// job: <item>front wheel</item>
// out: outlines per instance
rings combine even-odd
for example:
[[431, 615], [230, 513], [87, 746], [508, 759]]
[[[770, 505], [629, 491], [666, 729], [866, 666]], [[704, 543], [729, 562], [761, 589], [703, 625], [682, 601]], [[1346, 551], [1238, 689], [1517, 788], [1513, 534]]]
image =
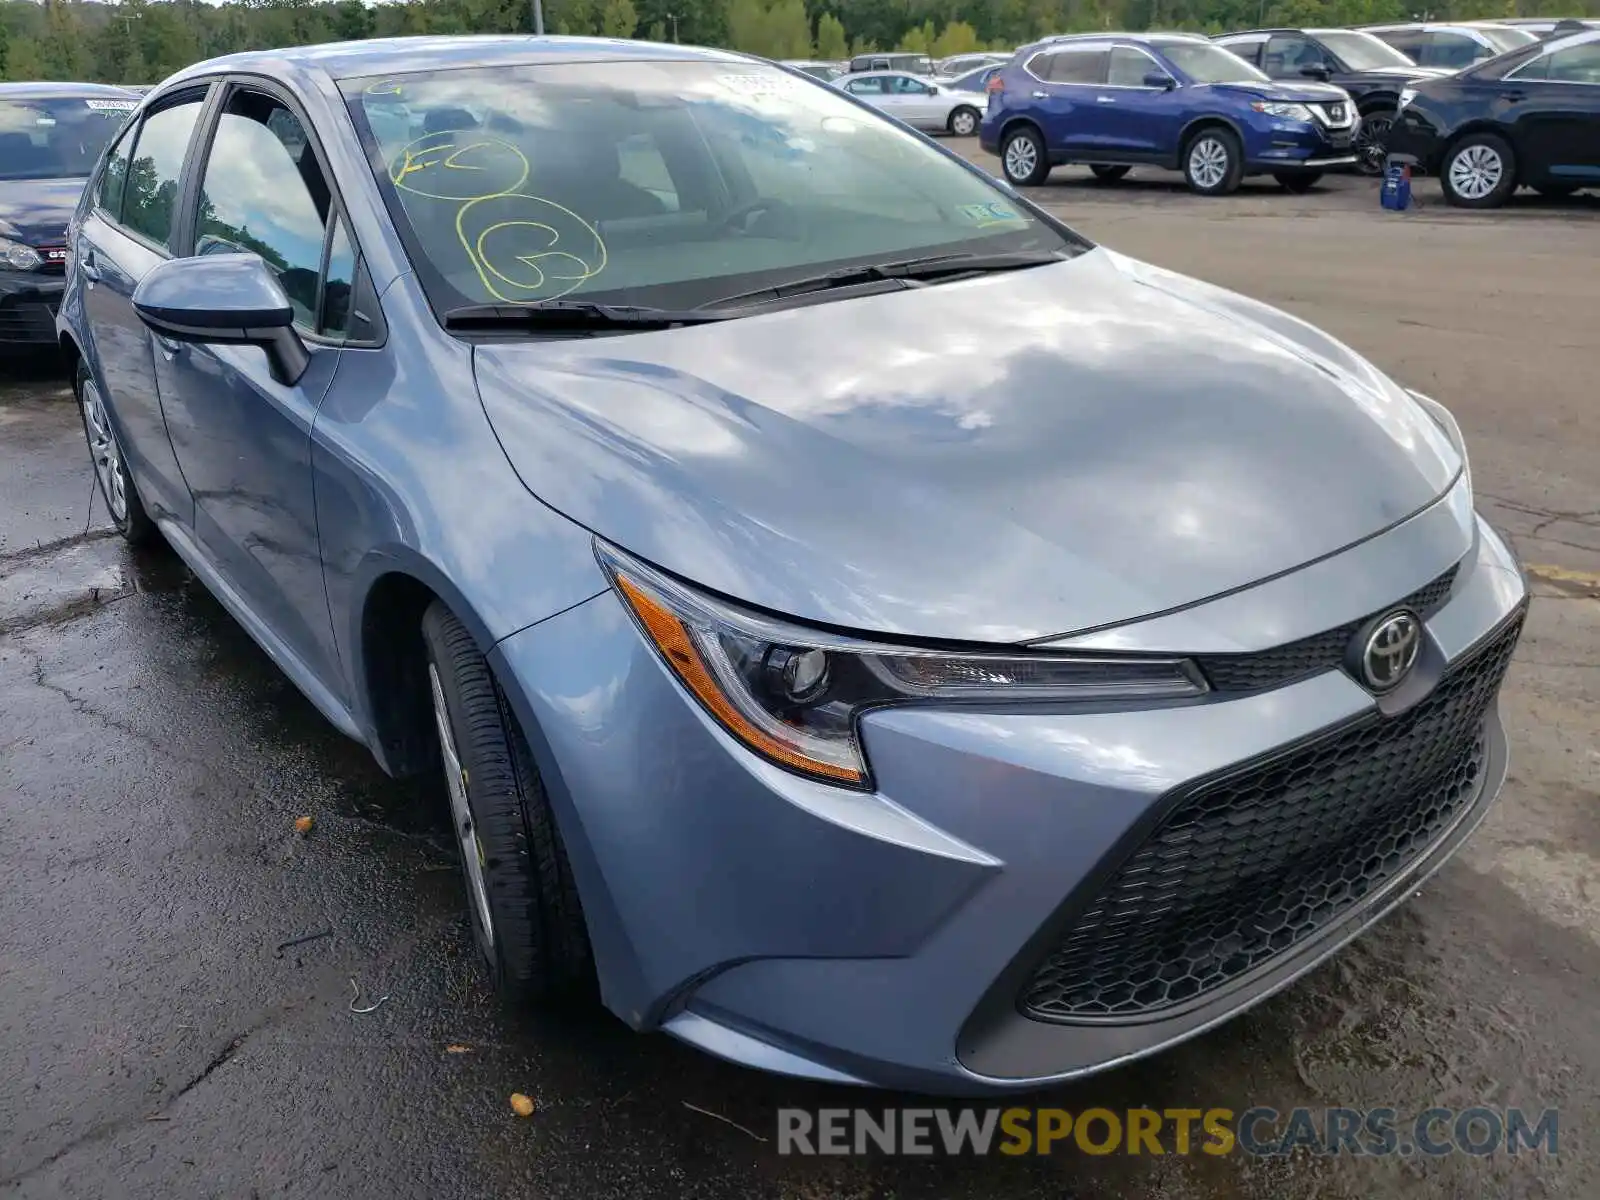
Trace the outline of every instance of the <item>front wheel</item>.
[[468, 908], [475, 939], [497, 993], [514, 1004], [566, 999], [587, 990], [592, 978], [590, 948], [576, 887], [542, 781], [520, 727], [470, 632], [437, 600], [424, 613], [422, 624], [428, 679], [452, 823], [466, 887]]
[[1446, 201], [1456, 206], [1485, 209], [1502, 206], [1515, 188], [1516, 165], [1513, 151], [1505, 140], [1493, 134], [1477, 133], [1464, 137], [1449, 149], [1440, 167], [1440, 183]]
[[1242, 150], [1237, 136], [1221, 126], [1201, 130], [1187, 145], [1183, 161], [1185, 178], [1191, 190], [1200, 195], [1217, 196], [1229, 194], [1237, 189], [1243, 174]]
[[1024, 127], [1007, 135], [1002, 148], [1002, 164], [1004, 173], [1008, 181], [1018, 186], [1035, 186], [1043, 183], [1050, 173], [1050, 168], [1045, 147], [1041, 135], [1033, 127]]
[[1106, 182], [1113, 182], [1121, 179], [1127, 175], [1131, 169], [1129, 165], [1107, 164], [1091, 164], [1090, 169], [1094, 177], [1098, 180]]
[[971, 136], [976, 132], [980, 122], [980, 115], [976, 109], [969, 106], [960, 106], [951, 113], [948, 122], [948, 129], [951, 134], [964, 137]]
[[1295, 194], [1303, 194], [1309, 192], [1320, 179], [1323, 173], [1319, 171], [1308, 171], [1306, 172], [1285, 172], [1275, 173], [1274, 178], [1286, 191]]
[[1357, 160], [1357, 169], [1362, 175], [1375, 176], [1383, 174], [1387, 164], [1387, 146], [1396, 113], [1394, 109], [1380, 108], [1363, 114], [1353, 147]]
[[127, 466], [126, 459], [103, 397], [86, 362], [80, 361], [75, 375], [74, 386], [98, 488], [117, 530], [127, 542], [138, 547], [158, 541], [159, 531], [145, 509]]

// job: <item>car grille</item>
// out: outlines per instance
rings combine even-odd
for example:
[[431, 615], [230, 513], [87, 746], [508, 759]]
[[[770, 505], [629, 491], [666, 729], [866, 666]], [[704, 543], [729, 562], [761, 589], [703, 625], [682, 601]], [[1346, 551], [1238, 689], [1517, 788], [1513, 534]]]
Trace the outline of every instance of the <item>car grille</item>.
[[1348, 128], [1352, 123], [1353, 115], [1352, 106], [1343, 102], [1315, 103], [1307, 105], [1325, 126], [1336, 129]]
[[54, 342], [57, 336], [54, 323], [55, 309], [52, 305], [35, 302], [25, 302], [0, 307], [0, 342]]
[[[1377, 612], [1361, 619], [1305, 638], [1263, 651], [1249, 654], [1201, 656], [1196, 660], [1213, 689], [1220, 692], [1246, 692], [1280, 686], [1311, 674], [1341, 668], [1347, 648], [1358, 630]], [[1395, 608], [1408, 608], [1424, 619], [1448, 596], [1458, 570], [1458, 563], [1429, 583], [1392, 605], [1377, 611], [1385, 612]]]
[[1372, 717], [1208, 784], [1183, 797], [1096, 896], [1033, 975], [1020, 998], [1024, 1015], [1044, 1021], [1138, 1017], [1191, 1000], [1266, 963], [1335, 921], [1418, 859], [1472, 802], [1482, 776], [1485, 751], [1483, 725], [1521, 632], [1521, 614], [1449, 671], [1427, 700], [1395, 718]]

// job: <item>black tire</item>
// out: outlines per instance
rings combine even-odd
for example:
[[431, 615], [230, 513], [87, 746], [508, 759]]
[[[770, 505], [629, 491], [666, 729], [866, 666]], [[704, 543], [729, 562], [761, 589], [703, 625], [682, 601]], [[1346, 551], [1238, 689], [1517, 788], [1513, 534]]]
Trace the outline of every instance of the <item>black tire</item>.
[[[1449, 147], [1440, 163], [1439, 178], [1445, 201], [1456, 206], [1479, 209], [1495, 208], [1504, 204], [1516, 187], [1516, 159], [1511, 147], [1503, 138], [1491, 133], [1479, 132], [1465, 135]], [[1475, 185], [1481, 185], [1486, 189], [1480, 192]], [[1469, 169], [1473, 165], [1480, 169], [1475, 172]], [[1456, 173], [1459, 164], [1463, 175]]]
[[[421, 621], [430, 692], [436, 676], [462, 773], [462, 788], [476, 845], [492, 929], [484, 926], [466, 857], [469, 852], [452, 800], [451, 813], [467, 891], [467, 906], [475, 938], [497, 993], [515, 1005], [580, 999], [592, 993], [593, 969], [589, 942], [577, 890], [548, 799], [522, 731], [471, 634], [441, 602], [434, 601]], [[441, 738], [441, 760], [449, 772], [449, 749]]]
[[1302, 172], [1281, 172], [1273, 174], [1275, 179], [1286, 191], [1295, 194], [1304, 194], [1310, 191], [1322, 177], [1323, 173], [1319, 171], [1304, 171]]
[[[1197, 194], [1211, 196], [1227, 195], [1237, 190], [1243, 175], [1243, 153], [1238, 137], [1228, 128], [1214, 125], [1200, 129], [1187, 140], [1183, 148], [1182, 169], [1189, 188]], [[1199, 164], [1202, 153], [1209, 165], [1220, 161], [1221, 171], [1212, 179], [1210, 167], [1202, 168]]]
[[117, 531], [131, 545], [139, 548], [161, 542], [161, 534], [142, 503], [104, 399], [85, 361], [79, 360], [74, 379], [74, 390], [99, 492]]
[[1106, 182], [1114, 182], [1121, 179], [1127, 175], [1131, 169], [1130, 165], [1108, 164], [1091, 164], [1090, 169], [1094, 177], [1098, 180]]
[[947, 127], [951, 135], [967, 137], [975, 134], [981, 121], [981, 114], [977, 109], [969, 105], [962, 105], [953, 110], [948, 118]]
[[1387, 165], [1387, 148], [1389, 135], [1397, 111], [1393, 107], [1379, 106], [1362, 113], [1362, 123], [1357, 133], [1353, 149], [1357, 158], [1356, 168], [1359, 173], [1370, 176], [1383, 175]]
[[1579, 190], [1580, 185], [1563, 183], [1545, 183], [1531, 185], [1538, 194], [1547, 198], [1560, 199], [1572, 196]]
[[1038, 130], [1031, 126], [1022, 126], [1006, 135], [1001, 148], [1001, 158], [1003, 171], [1008, 181], [1017, 186], [1036, 186], [1045, 182], [1051, 170], [1043, 140]]

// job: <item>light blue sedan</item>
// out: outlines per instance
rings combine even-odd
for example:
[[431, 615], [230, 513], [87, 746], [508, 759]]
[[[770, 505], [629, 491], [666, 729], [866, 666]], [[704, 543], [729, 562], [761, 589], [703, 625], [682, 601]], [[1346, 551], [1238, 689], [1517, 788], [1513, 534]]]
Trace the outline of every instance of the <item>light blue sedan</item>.
[[1348, 348], [1291, 316], [1093, 245], [979, 170], [834, 88], [747, 57], [671, 45], [520, 38], [380, 41], [247, 54], [190, 67], [147, 97], [97, 169], [74, 220], [60, 325], [104, 497], [131, 542], [167, 541], [313, 702], [395, 776], [441, 776], [477, 943], [496, 989], [527, 1002], [593, 990], [620, 1019], [742, 1063], [795, 1075], [956, 1093], [1019, 1090], [1096, 1071], [1192, 1037], [1290, 983], [1416, 889], [1468, 836], [1502, 787], [1507, 753], [1496, 701], [1527, 598], [1507, 545], [1476, 515], [1461, 433], [1445, 407], [1396, 385]]

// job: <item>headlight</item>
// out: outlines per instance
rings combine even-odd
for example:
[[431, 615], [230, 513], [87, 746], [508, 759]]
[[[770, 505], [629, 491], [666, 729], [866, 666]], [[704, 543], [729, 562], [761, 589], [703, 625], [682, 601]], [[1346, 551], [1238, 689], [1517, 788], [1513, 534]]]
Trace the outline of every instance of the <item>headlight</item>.
[[599, 542], [596, 554], [612, 585], [643, 634], [687, 690], [731, 734], [756, 753], [795, 772], [845, 786], [870, 787], [869, 773], [856, 728], [862, 711], [887, 704], [921, 702], [1059, 702], [1173, 698], [1200, 695], [1208, 689], [1196, 667], [1184, 659], [1087, 656], [1028, 650], [948, 651], [869, 642], [806, 628], [750, 611], [701, 593]]
[[1252, 110], [1283, 119], [1310, 122], [1313, 118], [1311, 112], [1304, 104], [1292, 103], [1258, 101], [1251, 104]]
[[16, 241], [0, 237], [0, 263], [15, 270], [26, 271], [37, 269], [43, 262], [42, 257], [31, 247]]
[[1417, 90], [1412, 87], [1405, 87], [1400, 91], [1397, 106], [1397, 113], [1407, 107], [1415, 98], [1417, 94]]
[[1469, 496], [1473, 495], [1469, 456], [1464, 437], [1458, 423], [1451, 412], [1432, 398], [1410, 389], [1406, 389], [1408, 395], [1416, 401], [1440, 428], [1457, 451], [1461, 459], [1463, 477], [1468, 489]]

